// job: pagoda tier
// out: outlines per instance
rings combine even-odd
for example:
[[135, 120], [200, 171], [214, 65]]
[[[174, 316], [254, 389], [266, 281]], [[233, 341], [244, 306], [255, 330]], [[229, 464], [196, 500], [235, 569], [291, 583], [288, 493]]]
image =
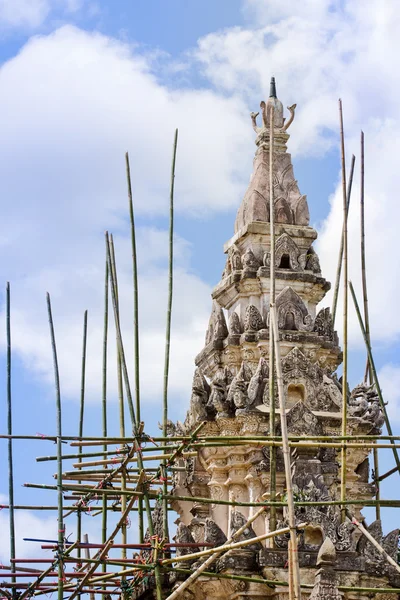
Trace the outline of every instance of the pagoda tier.
[[[340, 454], [338, 449], [319, 441], [305, 443], [310, 436], [327, 436], [328, 440], [341, 435], [342, 419], [342, 388], [335, 372], [341, 361], [341, 353], [329, 309], [318, 307], [331, 285], [322, 277], [318, 256], [313, 246], [318, 234], [310, 227], [307, 200], [299, 191], [286, 145], [289, 137], [287, 130], [294, 117], [295, 105], [290, 108], [290, 119], [286, 124], [273, 81], [268, 104], [261, 103], [262, 127], [257, 126], [257, 115], [252, 113], [253, 126], [257, 134], [253, 176], [237, 215], [234, 236], [225, 246], [227, 261], [221, 280], [212, 293], [213, 305], [204, 348], [197, 357], [189, 412], [183, 425], [178, 423], [178, 432], [188, 434], [202, 421], [206, 421], [201, 436], [231, 437], [253, 439], [270, 434], [269, 348], [270, 258], [271, 245], [269, 219], [270, 192], [269, 185], [270, 148], [268, 106], [274, 104], [273, 194], [275, 217], [275, 284], [288, 433], [293, 441], [291, 458], [295, 499], [328, 503], [340, 499]], [[173, 495], [209, 499], [209, 503], [175, 500], [172, 505], [179, 515], [177, 541], [224, 543], [257, 510], [256, 506], [238, 506], [233, 503], [269, 502], [271, 491], [270, 442], [248, 443], [244, 439], [240, 445], [229, 444], [199, 449], [196, 457], [181, 461], [187, 471], [175, 473]], [[299, 535], [298, 548], [302, 583], [314, 585], [314, 589], [304, 590], [303, 599], [339, 598], [338, 585], [372, 587], [400, 584], [397, 573], [349, 521], [341, 519], [340, 508], [332, 504], [296, 507], [297, 523], [309, 523]], [[283, 536], [225, 554], [213, 564], [217, 572], [288, 581], [288, 536]], [[212, 578], [202, 576], [185, 591], [186, 598], [257, 599], [288, 600], [288, 588]], [[361, 385], [348, 394], [348, 435], [380, 434], [383, 420], [375, 390]], [[376, 489], [369, 477], [369, 448], [361, 445], [347, 451], [346, 500], [372, 500]], [[271, 509], [267, 508], [246, 530], [241, 539], [262, 535], [271, 530]], [[398, 529], [383, 539], [380, 522], [375, 522], [368, 529], [392, 557], [397, 555]], [[276, 500], [285, 501], [286, 485], [282, 451], [279, 445], [276, 452]], [[278, 528], [287, 526], [287, 508], [279, 505], [276, 515]], [[347, 600], [375, 597], [357, 592], [345, 592]], [[349, 511], [359, 519], [362, 506], [349, 504]], [[280, 413], [276, 409], [275, 432], [280, 435]], [[188, 561], [190, 569], [199, 566]], [[279, 405], [275, 389], [275, 406]], [[389, 594], [378, 598], [395, 598]]]

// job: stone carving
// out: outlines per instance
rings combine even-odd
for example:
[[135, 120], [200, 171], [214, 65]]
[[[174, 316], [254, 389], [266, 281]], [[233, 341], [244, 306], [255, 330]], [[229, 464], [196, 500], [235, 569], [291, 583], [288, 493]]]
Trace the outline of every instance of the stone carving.
[[285, 287], [278, 295], [276, 299], [276, 304], [278, 319], [278, 324], [280, 330], [311, 331], [312, 327], [312, 319], [303, 301], [291, 287]]
[[215, 546], [220, 546], [224, 544], [227, 540], [227, 538], [219, 526], [211, 519], [207, 518], [205, 522], [204, 533], [204, 541], [207, 543], [211, 543]]
[[223, 310], [215, 300], [213, 302], [212, 309], [205, 340], [206, 345], [216, 340], [221, 340], [225, 339], [228, 335], [228, 330]]
[[321, 274], [321, 270], [318, 256], [313, 248], [312, 247], [308, 250], [306, 260], [305, 270], [310, 270], [317, 274]]
[[[241, 512], [234, 510], [231, 514], [231, 520], [230, 524], [231, 536], [232, 536], [242, 527], [246, 524], [247, 520]], [[234, 541], [243, 541], [255, 538], [256, 534], [250, 524], [244, 531], [244, 532], [237, 537]], [[245, 549], [255, 552], [259, 551], [262, 547], [261, 542], [256, 542], [252, 544], [245, 546]]]
[[211, 391], [207, 407], [208, 410], [217, 412], [220, 417], [229, 417], [232, 412], [232, 405], [227, 400], [227, 388], [230, 384], [232, 380], [232, 375], [228, 368], [218, 369], [211, 383]]
[[338, 340], [337, 335], [334, 329], [332, 318], [329, 308], [324, 308], [319, 311], [314, 322], [313, 330], [319, 335], [327, 338], [336, 344], [338, 344]]
[[255, 273], [260, 265], [259, 261], [256, 258], [253, 252], [250, 247], [248, 247], [245, 253], [242, 257], [242, 261], [243, 267], [245, 273], [244, 274], [253, 272]]
[[342, 595], [339, 593], [337, 585], [338, 581], [337, 575], [334, 568], [336, 557], [336, 551], [334, 545], [329, 537], [326, 537], [318, 553], [317, 560], [317, 566], [319, 569], [317, 572], [313, 589], [310, 596], [310, 600], [342, 600]]
[[264, 326], [263, 320], [259, 311], [254, 305], [248, 305], [245, 312], [244, 327], [244, 331], [250, 331], [254, 332], [259, 330], [263, 328]]
[[239, 335], [242, 333], [242, 329], [239, 316], [236, 312], [234, 312], [230, 315], [229, 322], [229, 331], [230, 335]]
[[349, 415], [361, 418], [363, 420], [369, 422], [372, 426], [378, 430], [380, 430], [385, 422], [382, 409], [381, 409], [378, 395], [374, 386], [369, 386], [364, 383], [362, 383], [354, 388], [348, 400], [349, 406]]
[[246, 367], [243, 361], [237, 375], [233, 379], [231, 384], [229, 390], [227, 397], [227, 401], [229, 405], [234, 405], [238, 409], [246, 409], [248, 405], [247, 389], [249, 380], [249, 371]]
[[303, 225], [309, 225], [309, 214], [306, 197], [301, 194], [294, 176], [290, 155], [286, 151], [286, 142], [288, 138], [286, 131], [294, 119], [295, 104], [288, 108], [291, 114], [289, 121], [285, 124], [284, 120], [282, 103], [275, 97], [270, 96], [268, 103], [262, 102], [260, 103], [263, 120], [263, 128], [258, 128], [256, 120], [258, 113], [251, 113], [252, 125], [258, 135], [256, 142], [258, 148], [254, 161], [253, 174], [248, 188], [242, 203], [238, 211], [235, 223], [235, 233], [250, 223], [259, 221], [264, 222], [269, 222], [269, 206], [270, 202], [269, 179], [269, 106], [272, 102], [274, 106], [275, 150], [274, 161], [274, 209], [276, 222]]
[[319, 391], [323, 393], [318, 394], [319, 405], [322, 410], [331, 410], [335, 408], [335, 406], [337, 410], [340, 410], [342, 402], [342, 394], [340, 389], [334, 379], [331, 378], [324, 374], [323, 379], [322, 389]]
[[232, 271], [241, 271], [242, 267], [241, 257], [240, 253], [238, 249], [234, 244], [230, 249], [229, 252], [229, 258], [231, 266]]
[[322, 427], [318, 419], [307, 407], [302, 401], [298, 401], [289, 411], [287, 415], [287, 426], [289, 434], [294, 435], [322, 435]]
[[[359, 541], [357, 549], [365, 558], [367, 571], [374, 575], [381, 576], [389, 572], [392, 568], [386, 560], [369, 540], [364, 536], [362, 536]], [[376, 520], [367, 527], [368, 531], [372, 536], [394, 560], [397, 560], [397, 556], [399, 540], [399, 528], [392, 531], [384, 537], [382, 534], [382, 525], [380, 520]]]
[[207, 419], [210, 413], [206, 409], [210, 393], [210, 387], [201, 370], [197, 368], [194, 374], [192, 386], [192, 393], [190, 403], [191, 422], [198, 423]]
[[[321, 530], [325, 538], [329, 537], [338, 551], [345, 551], [350, 549], [352, 545], [352, 534], [354, 527], [348, 520], [342, 523], [338, 508], [333, 506], [297, 506], [295, 510], [297, 523], [306, 521], [309, 525]], [[294, 474], [293, 481], [293, 487], [295, 499], [299, 501], [325, 502], [331, 499], [329, 492], [322, 475], [299, 472]], [[299, 544], [299, 548], [306, 550], [317, 550], [314, 544], [306, 542], [304, 534], [302, 535]], [[287, 548], [289, 536], [284, 535], [276, 537], [276, 543], [278, 547]], [[278, 527], [283, 527], [287, 526], [287, 518]]]
[[265, 387], [267, 385], [269, 374], [269, 367], [267, 361], [261, 357], [258, 364], [257, 368], [253, 376], [251, 377], [247, 392], [249, 401], [249, 407], [255, 407], [260, 404], [261, 404]]
[[288, 266], [284, 266], [284, 268], [289, 268], [295, 271], [300, 269], [300, 266], [298, 260], [300, 253], [299, 249], [297, 245], [289, 235], [285, 232], [276, 240], [275, 255], [275, 264], [278, 269], [283, 261], [284, 257], [287, 257]]
[[[181, 521], [178, 525], [176, 534], [173, 539], [178, 543], [190, 543], [194, 544], [195, 541], [188, 527]], [[188, 548], [176, 547], [176, 556], [182, 556], [201, 551], [200, 548], [196, 547], [186, 547]], [[192, 560], [184, 561], [180, 564], [185, 566], [182, 568], [186, 568], [194, 562], [193, 558]]]

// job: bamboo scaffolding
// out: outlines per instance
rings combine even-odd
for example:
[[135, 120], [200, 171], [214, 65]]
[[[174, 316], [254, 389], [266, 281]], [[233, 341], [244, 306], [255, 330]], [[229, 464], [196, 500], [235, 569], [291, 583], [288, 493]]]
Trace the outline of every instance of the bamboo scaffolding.
[[58, 361], [55, 337], [52, 313], [50, 296], [47, 292], [47, 304], [53, 360], [56, 397], [57, 423], [57, 453], [58, 457], [57, 464], [57, 470], [58, 480], [57, 484], [58, 498], [58, 600], [63, 600], [63, 584], [64, 580], [63, 573], [63, 567], [61, 558], [63, 554], [64, 546], [64, 533], [65, 535], [63, 508], [63, 498], [61, 478], [62, 472], [62, 454], [61, 445], [62, 425], [61, 402], [60, 386]]
[[[7, 354], [7, 433], [10, 437], [8, 439], [8, 490], [10, 511], [9, 516], [10, 553], [10, 558], [15, 559], [15, 525], [14, 506], [13, 451], [12, 428], [12, 398], [11, 375], [12, 356], [11, 351], [11, 314], [10, 285], [7, 281], [6, 288], [6, 332]], [[16, 600], [16, 594], [13, 588], [12, 598]], [[15, 584], [15, 578], [11, 581]], [[14, 571], [14, 564], [11, 569]]]
[[[349, 286], [356, 312], [357, 316], [368, 354], [368, 358], [374, 382], [378, 396], [382, 412], [384, 417], [387, 430], [389, 435], [392, 436], [392, 431], [385, 404], [379, 382], [372, 354], [371, 344], [368, 338], [362, 318], [355, 292], [351, 281], [349, 281]], [[397, 450], [396, 445], [392, 443], [392, 449], [398, 472], [400, 473], [400, 459]]]
[[[212, 555], [191, 574], [172, 594], [170, 594], [166, 600], [174, 600], [205, 571], [216, 560], [226, 551], [245, 546], [253, 542], [263, 540], [279, 535], [277, 531], [271, 532], [258, 538], [253, 538], [244, 542], [234, 543], [233, 540], [241, 535], [257, 517], [261, 515], [264, 509], [261, 509], [254, 515], [228, 540], [222, 546], [212, 549], [207, 553]], [[185, 558], [183, 555], [182, 557], [178, 557], [168, 562], [176, 562], [181, 559]], [[197, 553], [197, 556], [207, 556], [203, 553]], [[289, 532], [289, 528], [285, 528], [285, 533]], [[168, 564], [167, 561], [163, 561], [164, 564]], [[279, 531], [283, 534], [283, 529]], [[195, 558], [193, 554], [191, 558]], [[190, 555], [185, 556], [190, 557]]]
[[[82, 353], [81, 378], [81, 389], [80, 404], [79, 427], [79, 436], [83, 435], [84, 410], [85, 390], [86, 364], [86, 357], [87, 335], [87, 309], [84, 314], [83, 332]], [[81, 525], [82, 527], [81, 511], [77, 511], [77, 539], [80, 543], [81, 539]], [[82, 450], [82, 446], [77, 450], [79, 450], [79, 462], [81, 462]], [[80, 549], [78, 546], [78, 557], [80, 557]]]

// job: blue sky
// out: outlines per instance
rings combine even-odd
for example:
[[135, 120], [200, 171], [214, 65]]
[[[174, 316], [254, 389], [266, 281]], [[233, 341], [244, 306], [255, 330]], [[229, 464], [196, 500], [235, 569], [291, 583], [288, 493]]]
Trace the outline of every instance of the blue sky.
[[[223, 243], [232, 236], [235, 213], [246, 188], [254, 152], [253, 133], [248, 115], [267, 94], [270, 75], [277, 77], [278, 94], [285, 105], [298, 104], [289, 144], [300, 189], [308, 198], [312, 222], [321, 233], [318, 248], [325, 277], [334, 279], [340, 226], [340, 203], [337, 98], [343, 97], [349, 165], [351, 151], [359, 158], [359, 132], [362, 126], [366, 134], [368, 264], [373, 338], [379, 370], [395, 427], [398, 431], [400, 371], [397, 302], [400, 286], [395, 275], [400, 263], [397, 248], [399, 210], [396, 199], [399, 182], [397, 161], [400, 132], [397, 109], [400, 90], [395, 78], [398, 20], [394, 1], [381, 4], [371, 0], [358, 9], [351, 2], [305, 1], [299, 6], [276, 0], [165, 1], [1, 0], [0, 5], [0, 128], [3, 140], [0, 150], [0, 199], [2, 203], [1, 262], [2, 281], [11, 281], [12, 306], [14, 433], [52, 433], [55, 429], [53, 378], [44, 293], [51, 293], [59, 351], [65, 434], [77, 432], [82, 319], [85, 308], [89, 311], [88, 377], [85, 434], [98, 433], [100, 414], [100, 360], [104, 229], [109, 228], [115, 235], [128, 352], [132, 352], [131, 322], [132, 300], [124, 163], [124, 150], [130, 151], [138, 231], [141, 300], [143, 412], [150, 430], [156, 431], [162, 379], [166, 294], [167, 214], [169, 172], [174, 128], [179, 127], [176, 191], [176, 281], [174, 303], [170, 401], [171, 417], [183, 419], [189, 398], [194, 356], [202, 347], [210, 306], [210, 290], [219, 280], [224, 264]], [[51, 444], [39, 441], [16, 446], [16, 502], [51, 502], [51, 496], [19, 487], [23, 481], [49, 481], [55, 468], [46, 463], [34, 464], [33, 456], [53, 453]], [[350, 217], [351, 271], [356, 287], [360, 290], [358, 240], [358, 178], [357, 174]], [[365, 358], [356, 321], [351, 313], [350, 330], [352, 384], [361, 380]], [[118, 432], [114, 374], [110, 374], [110, 432]], [[29, 528], [41, 531], [44, 521], [30, 515]], [[382, 452], [383, 470], [391, 465], [391, 457]], [[4, 337], [2, 383], [5, 390]], [[6, 473], [5, 459], [0, 460], [0, 473]], [[389, 487], [382, 495], [394, 496]], [[0, 492], [6, 494], [5, 477]]]

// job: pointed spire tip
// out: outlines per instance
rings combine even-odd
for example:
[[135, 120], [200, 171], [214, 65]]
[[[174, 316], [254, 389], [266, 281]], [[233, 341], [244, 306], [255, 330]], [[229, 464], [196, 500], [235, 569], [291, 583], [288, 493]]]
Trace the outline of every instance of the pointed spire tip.
[[269, 97], [272, 97], [277, 98], [276, 91], [275, 77], [271, 77], [270, 86], [270, 92]]

